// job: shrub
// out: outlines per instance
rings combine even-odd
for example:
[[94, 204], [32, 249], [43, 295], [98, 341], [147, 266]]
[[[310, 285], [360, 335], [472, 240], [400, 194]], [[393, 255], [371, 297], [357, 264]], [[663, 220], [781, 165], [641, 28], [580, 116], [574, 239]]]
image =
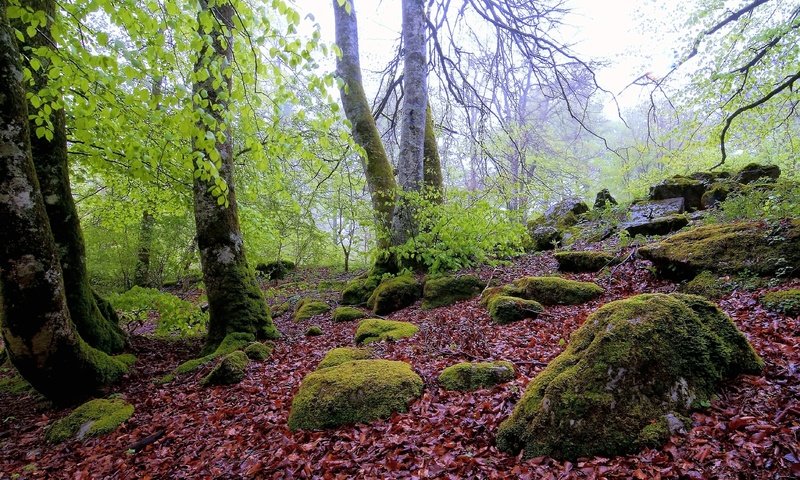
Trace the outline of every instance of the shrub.
[[108, 299], [119, 314], [121, 322], [128, 325], [132, 329], [144, 323], [152, 313], [159, 316], [155, 333], [161, 336], [175, 335], [188, 336], [200, 335], [205, 332], [208, 319], [208, 314], [201, 311], [199, 307], [174, 295], [154, 289], [135, 286], [126, 292], [119, 294], [111, 294]]

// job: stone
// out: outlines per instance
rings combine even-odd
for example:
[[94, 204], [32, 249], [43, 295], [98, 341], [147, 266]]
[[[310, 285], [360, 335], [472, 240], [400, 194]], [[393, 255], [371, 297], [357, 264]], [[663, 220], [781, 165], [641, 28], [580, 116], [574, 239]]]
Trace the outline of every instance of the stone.
[[381, 277], [377, 276], [369, 276], [364, 278], [357, 278], [348, 282], [342, 293], [342, 297], [341, 304], [346, 305], [362, 305], [366, 304], [368, 300], [381, 281]]
[[342, 322], [346, 322], [363, 318], [367, 316], [365, 312], [356, 308], [351, 307], [347, 306], [342, 306], [335, 309], [332, 316], [332, 320], [338, 323]]
[[589, 211], [589, 208], [584, 201], [576, 197], [568, 197], [549, 207], [543, 216], [549, 221], [555, 222], [564, 226], [570, 226], [575, 225], [578, 221], [578, 216]]
[[544, 309], [542, 305], [536, 301], [505, 295], [494, 295], [488, 301], [488, 308], [490, 316], [495, 323], [503, 325], [529, 318], [536, 318]]
[[320, 326], [316, 325], [312, 325], [306, 330], [305, 335], [306, 337], [320, 336], [324, 333]]
[[638, 235], [652, 236], [653, 235], [664, 235], [678, 231], [689, 224], [689, 218], [685, 215], [679, 214], [660, 217], [658, 217], [645, 221], [633, 224], [627, 223], [623, 225], [623, 230], [627, 232], [632, 238]]
[[708, 171], [706, 172], [696, 172], [689, 175], [689, 178], [700, 181], [707, 186], [709, 186], [720, 181], [723, 181], [730, 178], [731, 174], [725, 171], [713, 172]]
[[374, 291], [367, 302], [367, 306], [373, 310], [375, 314], [380, 315], [391, 313], [411, 305], [417, 301], [422, 295], [422, 285], [411, 275], [402, 275], [383, 280]]
[[419, 329], [416, 325], [408, 322], [378, 319], [367, 319], [361, 321], [357, 328], [354, 341], [358, 344], [367, 344], [380, 341], [389, 340], [393, 341], [410, 337], [417, 333]]
[[604, 289], [592, 282], [584, 282], [555, 277], [524, 277], [512, 282], [512, 292], [525, 299], [534, 300], [544, 305], [572, 305], [585, 303], [598, 297], [603, 294]]
[[296, 307], [295, 313], [293, 318], [295, 322], [300, 322], [330, 311], [330, 306], [324, 301], [306, 298], [299, 301]]
[[484, 283], [477, 277], [473, 275], [465, 275], [461, 276], [446, 276], [430, 279], [425, 282], [423, 290], [423, 296], [422, 309], [428, 309], [451, 305], [459, 301], [472, 298], [480, 294], [484, 287]]
[[529, 224], [529, 230], [530, 242], [525, 245], [527, 251], [542, 251], [554, 249], [562, 240], [562, 232], [556, 227], [549, 225], [541, 225], [530, 228]]
[[262, 361], [267, 359], [272, 353], [274, 349], [274, 345], [271, 341], [266, 344], [258, 342], [253, 342], [245, 347], [244, 352], [250, 360]]
[[490, 388], [496, 385], [507, 382], [514, 379], [515, 374], [515, 370], [512, 362], [502, 361], [494, 361], [492, 362], [464, 362], [449, 366], [442, 371], [438, 378], [440, 384], [445, 390], [470, 391], [485, 388]]
[[288, 272], [295, 270], [296, 266], [293, 262], [286, 260], [279, 260], [267, 263], [258, 263], [255, 269], [258, 274], [269, 279], [274, 280], [283, 279]]
[[372, 354], [370, 350], [365, 348], [343, 347], [339, 347], [328, 351], [316, 368], [320, 369], [332, 367], [348, 362], [356, 360], [362, 360], [371, 358]]
[[553, 255], [559, 264], [559, 270], [566, 272], [597, 272], [608, 266], [613, 265], [617, 260], [615, 256], [601, 251], [562, 251]]
[[701, 198], [702, 207], [706, 209], [714, 207], [726, 200], [731, 193], [738, 190], [742, 185], [731, 181], [725, 181], [723, 182], [718, 182], [711, 185]]
[[70, 439], [84, 440], [84, 438], [100, 436], [111, 432], [133, 415], [135, 407], [121, 399], [96, 399], [85, 403], [78, 407], [65, 417], [53, 423], [46, 431], [45, 438], [49, 443], [58, 443]]
[[746, 184], [753, 183], [757, 181], [774, 181], [778, 179], [781, 173], [780, 168], [776, 165], [763, 165], [755, 163], [751, 163], [741, 169], [737, 174], [734, 180], [739, 183]]
[[650, 188], [649, 200], [663, 200], [677, 198], [679, 197], [684, 199], [684, 209], [692, 211], [702, 208], [701, 199], [706, 190], [706, 185], [702, 182], [688, 177], [680, 176], [674, 176], [659, 183]]
[[207, 376], [202, 379], [201, 384], [206, 386], [215, 385], [229, 385], [239, 383], [244, 379], [246, 372], [245, 372], [249, 359], [245, 352], [237, 350], [223, 357]]
[[617, 205], [618, 204], [614, 197], [611, 194], [608, 189], [603, 189], [597, 193], [596, 198], [594, 204], [594, 209], [603, 209], [613, 205]]

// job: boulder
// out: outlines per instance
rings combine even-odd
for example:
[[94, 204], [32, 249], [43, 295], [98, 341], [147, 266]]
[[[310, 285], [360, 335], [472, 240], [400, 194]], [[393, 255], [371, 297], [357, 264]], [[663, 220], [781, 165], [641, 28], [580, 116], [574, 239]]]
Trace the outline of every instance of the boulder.
[[677, 231], [681, 229], [689, 224], [689, 218], [685, 215], [679, 214], [659, 217], [635, 223], [626, 223], [622, 225], [623, 229], [632, 237], [639, 235], [651, 236], [654, 235], [665, 235]]
[[123, 400], [118, 399], [96, 399], [85, 403], [78, 407], [65, 417], [52, 424], [47, 430], [45, 436], [46, 440], [51, 443], [56, 443], [71, 439], [83, 440], [85, 438], [103, 435], [111, 432], [133, 415], [134, 407]]
[[305, 336], [310, 337], [315, 336], [319, 336], [323, 335], [323, 331], [319, 325], [312, 325], [306, 330], [305, 335]]
[[563, 226], [571, 226], [577, 224], [579, 219], [578, 216], [589, 211], [589, 208], [584, 201], [576, 197], [568, 197], [553, 205], [546, 210], [544, 216], [549, 222], [553, 222]]
[[356, 360], [362, 360], [371, 358], [372, 354], [370, 350], [365, 348], [343, 347], [339, 347], [328, 351], [316, 368], [320, 369], [332, 367], [348, 362]]
[[800, 273], [794, 266], [800, 265], [800, 220], [788, 220], [772, 225], [762, 222], [742, 222], [701, 226], [675, 235], [662, 241], [641, 247], [637, 252], [641, 257], [652, 262], [660, 275], [666, 278], [681, 280], [692, 278], [704, 270], [719, 274], [735, 274], [746, 270], [754, 274], [766, 276], [788, 271], [795, 275]]
[[371, 295], [381, 282], [381, 276], [367, 276], [369, 277], [355, 279], [348, 282], [342, 293], [342, 297], [341, 304], [346, 305], [361, 305], [366, 304]]
[[553, 249], [555, 245], [563, 240], [564, 230], [578, 223], [580, 215], [589, 211], [588, 206], [580, 199], [573, 197], [569, 197], [553, 205], [547, 209], [544, 215], [528, 222], [527, 226], [530, 239], [525, 246], [526, 250], [539, 251]]
[[256, 267], [256, 272], [260, 275], [273, 280], [285, 278], [286, 274], [291, 271], [295, 270], [296, 266], [293, 262], [285, 260], [278, 260], [267, 263], [259, 263]]
[[529, 222], [528, 231], [530, 238], [530, 242], [525, 244], [525, 249], [529, 251], [540, 251], [551, 250], [562, 241], [563, 232], [554, 226], [550, 225], [534, 225]]
[[272, 353], [274, 349], [274, 345], [271, 341], [266, 344], [258, 342], [254, 342], [250, 344], [243, 350], [249, 359], [258, 361], [262, 361], [267, 359]]
[[368, 344], [374, 342], [386, 340], [397, 340], [410, 337], [417, 333], [419, 328], [413, 324], [408, 322], [378, 319], [367, 319], [361, 321], [356, 329], [355, 340], [357, 344]]
[[383, 360], [357, 360], [314, 371], [306, 376], [292, 402], [288, 423], [289, 428], [294, 431], [299, 429], [316, 430], [372, 421], [387, 418], [395, 412], [406, 412], [410, 402], [419, 397], [423, 390], [423, 381], [406, 362]]
[[530, 300], [534, 300], [544, 305], [566, 305], [581, 304], [599, 297], [605, 291], [595, 283], [570, 280], [558, 277], [523, 277], [513, 282], [511, 291], [517, 293], [519, 297]]
[[739, 183], [746, 184], [753, 183], [757, 181], [774, 181], [778, 179], [781, 173], [780, 168], [776, 165], [763, 165], [755, 163], [751, 163], [741, 169], [735, 177], [735, 181]]
[[732, 181], [725, 181], [711, 184], [700, 200], [703, 208], [711, 208], [726, 200], [729, 195], [740, 188], [742, 185]]
[[477, 277], [473, 275], [456, 276], [447, 276], [430, 279], [425, 282], [423, 290], [423, 297], [422, 308], [427, 309], [451, 305], [459, 301], [472, 298], [480, 294], [484, 287], [484, 283]]
[[761, 298], [761, 302], [767, 309], [793, 317], [800, 316], [800, 289], [787, 289], [767, 293]]
[[702, 296], [711, 299], [717, 299], [725, 295], [731, 291], [730, 286], [722, 279], [708, 271], [703, 271], [689, 281], [679, 287], [679, 292]]
[[732, 175], [728, 172], [723, 171], [717, 172], [709, 172], [696, 172], [689, 175], [689, 178], [699, 181], [708, 186], [720, 181], [724, 181], [725, 179], [729, 179]]
[[343, 306], [335, 309], [332, 316], [332, 320], [335, 322], [346, 322], [367, 317], [366, 313], [359, 309], [347, 306]]
[[544, 309], [541, 304], [533, 300], [527, 300], [522, 298], [504, 295], [495, 295], [488, 299], [488, 308], [490, 316], [495, 323], [503, 325], [529, 318], [536, 318]]
[[599, 251], [564, 251], [558, 252], [554, 255], [559, 264], [559, 270], [566, 272], [596, 272], [616, 262], [616, 257], [605, 252]]
[[330, 311], [330, 306], [324, 301], [305, 298], [299, 301], [296, 307], [295, 313], [293, 318], [295, 322], [307, 320], [317, 315]]
[[489, 388], [499, 384], [507, 382], [513, 379], [515, 375], [514, 365], [510, 362], [504, 361], [495, 361], [491, 362], [466, 362], [455, 364], [444, 369], [439, 376], [438, 380], [441, 386], [446, 390], [469, 391], [484, 388]]
[[679, 197], [684, 199], [684, 209], [692, 211], [702, 208], [701, 200], [702, 196], [706, 189], [706, 185], [701, 181], [689, 177], [681, 176], [674, 176], [650, 188], [649, 200], [662, 200], [671, 199]]
[[367, 302], [367, 306], [373, 310], [375, 314], [380, 315], [391, 313], [411, 305], [421, 297], [422, 293], [422, 285], [411, 275], [403, 275], [383, 280], [374, 291]]
[[572, 336], [568, 347], [531, 381], [510, 417], [501, 424], [497, 436], [497, 447], [513, 455], [524, 450], [524, 457], [547, 456], [575, 461], [578, 457], [615, 456], [632, 453], [642, 448], [661, 446], [671, 435], [692, 427], [687, 417], [692, 409], [708, 406], [721, 382], [743, 373], [757, 374], [763, 367], [763, 363], [733, 322], [712, 303], [698, 296], [678, 294], [644, 294], [609, 303], [592, 314]]
[[603, 189], [597, 193], [596, 198], [594, 204], [594, 209], [602, 209], [614, 205], [618, 204], [614, 197], [610, 193], [609, 189]]
[[213, 385], [227, 385], [239, 383], [244, 379], [246, 367], [249, 362], [248, 356], [244, 351], [237, 350], [223, 357], [221, 361], [215, 366], [207, 376], [202, 379], [201, 384], [206, 386]]

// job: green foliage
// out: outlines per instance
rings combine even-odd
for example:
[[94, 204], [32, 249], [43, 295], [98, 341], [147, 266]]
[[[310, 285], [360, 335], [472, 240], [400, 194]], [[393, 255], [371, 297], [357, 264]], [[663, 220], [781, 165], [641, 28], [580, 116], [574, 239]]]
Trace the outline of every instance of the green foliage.
[[439, 376], [438, 380], [442, 387], [448, 390], [468, 391], [483, 388], [488, 388], [498, 384], [508, 382], [514, 378], [515, 372], [513, 364], [506, 361], [495, 361], [493, 362], [485, 362], [473, 363], [465, 362], [450, 366], [444, 369]]
[[787, 289], [766, 293], [761, 299], [761, 303], [770, 310], [782, 313], [788, 316], [796, 316], [800, 315], [800, 289]]
[[780, 180], [776, 183], [762, 184], [751, 184], [743, 186], [730, 194], [713, 212], [708, 221], [725, 222], [749, 220], [764, 220], [775, 221], [783, 219], [800, 217], [800, 182], [787, 180]]
[[67, 416], [55, 422], [47, 429], [46, 436], [47, 441], [51, 443], [58, 443], [73, 438], [81, 440], [87, 437], [99, 436], [111, 432], [133, 415], [134, 406], [120, 399], [95, 399], [83, 404], [74, 410]]
[[121, 322], [130, 326], [136, 326], [146, 322], [151, 314], [158, 314], [156, 334], [163, 336], [196, 336], [204, 333], [208, 319], [207, 313], [203, 313], [200, 308], [171, 294], [154, 289], [135, 286], [125, 293], [109, 295], [108, 299], [118, 312]]

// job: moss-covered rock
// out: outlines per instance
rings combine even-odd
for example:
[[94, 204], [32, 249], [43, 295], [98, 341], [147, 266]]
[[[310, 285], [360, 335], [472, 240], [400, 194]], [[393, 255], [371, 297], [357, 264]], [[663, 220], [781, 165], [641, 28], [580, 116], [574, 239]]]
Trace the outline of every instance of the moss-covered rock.
[[703, 271], [680, 287], [679, 290], [684, 293], [702, 296], [711, 299], [717, 299], [725, 295], [731, 291], [730, 285], [709, 271]]
[[528, 318], [536, 318], [544, 309], [541, 304], [533, 300], [529, 300], [517, 297], [502, 295], [494, 295], [489, 298], [488, 303], [488, 308], [490, 316], [495, 323], [500, 324], [507, 324]]
[[312, 372], [305, 377], [292, 403], [288, 423], [290, 430], [307, 429], [313, 430], [337, 427], [343, 425], [368, 422], [389, 417], [393, 412], [406, 412], [410, 402], [421, 395], [423, 388], [423, 380], [404, 362], [381, 360], [356, 360]]
[[732, 176], [729, 172], [723, 171], [713, 172], [707, 171], [705, 172], [696, 172], [689, 175], [689, 178], [699, 181], [708, 186], [720, 181], [724, 181]]
[[244, 379], [247, 365], [249, 361], [248, 355], [240, 349], [224, 356], [208, 375], [202, 379], [201, 384], [206, 386], [217, 385], [229, 385], [239, 383]]
[[705, 192], [701, 198], [701, 203], [703, 208], [711, 208], [726, 200], [729, 195], [740, 188], [742, 185], [732, 181], [721, 181], [710, 185], [706, 192]]
[[758, 275], [772, 275], [791, 266], [800, 264], [800, 220], [788, 220], [777, 224], [770, 225], [764, 222], [743, 222], [702, 226], [675, 235], [662, 241], [641, 247], [637, 252], [640, 256], [652, 262], [661, 276], [673, 279], [688, 279], [705, 270], [719, 274], [735, 274], [745, 270]]
[[741, 169], [735, 177], [736, 182], [744, 184], [753, 183], [757, 181], [773, 181], [777, 180], [781, 173], [780, 168], [776, 165], [763, 165], [755, 163], [751, 163]]
[[471, 275], [465, 275], [456, 277], [451, 276], [447, 276], [430, 279], [426, 281], [423, 290], [423, 297], [422, 308], [427, 309], [451, 305], [459, 301], [472, 298], [480, 294], [484, 287], [483, 283], [478, 277]]
[[227, 335], [216, 349], [215, 351], [202, 357], [190, 360], [179, 365], [173, 373], [162, 379], [163, 382], [171, 381], [175, 375], [185, 374], [194, 371], [198, 368], [232, 352], [245, 348], [250, 344], [256, 340], [253, 334], [236, 332]]
[[378, 319], [367, 319], [361, 321], [358, 326], [355, 336], [355, 340], [357, 344], [366, 344], [378, 341], [389, 340], [397, 340], [410, 337], [417, 333], [419, 328], [413, 324], [408, 322]]
[[375, 314], [380, 315], [391, 313], [411, 305], [421, 297], [422, 291], [422, 286], [412, 275], [403, 275], [397, 277], [389, 278], [382, 281], [374, 291], [368, 300], [367, 306], [373, 310]]
[[57, 421], [47, 429], [46, 438], [48, 442], [57, 443], [73, 438], [80, 440], [85, 438], [99, 436], [113, 431], [133, 415], [134, 406], [121, 399], [96, 399], [85, 403], [73, 410], [69, 415]]
[[594, 204], [594, 209], [602, 209], [619, 204], [612, 195], [608, 189], [603, 189], [597, 193]]
[[645, 446], [661, 445], [671, 432], [681, 428], [680, 416], [699, 406], [708, 405], [721, 381], [743, 373], [758, 373], [763, 367], [763, 363], [733, 322], [713, 304], [698, 296], [678, 294], [645, 294], [609, 303], [598, 310], [573, 334], [567, 349], [532, 380], [510, 417], [501, 424], [497, 438], [498, 449], [514, 454], [522, 450], [527, 458], [542, 455], [570, 459], [600, 455], [612, 456], [630, 453]]
[[367, 316], [365, 312], [359, 309], [352, 307], [347, 306], [343, 306], [335, 309], [333, 313], [332, 318], [334, 322], [347, 322], [363, 318]]
[[553, 225], [537, 225], [529, 223], [528, 228], [529, 240], [526, 240], [524, 247], [526, 251], [542, 251], [551, 250], [561, 243], [563, 236], [563, 232]]
[[31, 385], [23, 378], [18, 374], [13, 375], [13, 376], [0, 379], [0, 393], [6, 393], [15, 395], [19, 395], [29, 393], [34, 393], [35, 391]]
[[622, 230], [626, 231], [632, 238], [638, 235], [652, 236], [653, 235], [665, 235], [679, 230], [688, 225], [689, 221], [686, 215], [680, 214], [676, 214], [662, 217], [656, 217], [648, 220], [635, 223], [626, 223], [622, 225]]
[[366, 278], [359, 278], [349, 281], [343, 290], [341, 303], [344, 305], [361, 305], [366, 304], [371, 295], [380, 283], [381, 279], [379, 276], [370, 276]]
[[524, 291], [520, 288], [512, 284], [497, 286], [487, 288], [482, 292], [479, 304], [487, 307], [489, 302], [494, 296], [506, 296], [519, 297], [524, 294]]
[[343, 347], [339, 347], [328, 351], [318, 365], [317, 369], [329, 368], [348, 362], [356, 360], [362, 360], [371, 358], [372, 354], [370, 350], [365, 348]]
[[453, 365], [446, 368], [442, 371], [438, 378], [440, 385], [445, 389], [449, 390], [468, 391], [483, 388], [489, 388], [496, 385], [510, 381], [514, 378], [515, 372], [513, 364], [506, 361], [496, 361], [492, 362], [483, 362], [475, 363], [465, 362]]
[[306, 330], [305, 335], [306, 336], [310, 337], [311, 336], [320, 336], [324, 333], [320, 326], [316, 325], [312, 325]]
[[278, 260], [273, 262], [263, 263], [259, 263], [255, 268], [258, 274], [265, 277], [273, 280], [282, 279], [291, 271], [295, 270], [296, 266], [293, 262], [286, 260]]
[[544, 214], [545, 219], [560, 226], [572, 226], [579, 222], [579, 216], [589, 211], [589, 208], [584, 201], [576, 197], [568, 197], [549, 207]]
[[790, 316], [796, 316], [800, 315], [800, 289], [786, 289], [767, 293], [761, 298], [761, 302], [767, 309], [781, 313]]
[[310, 299], [303, 299], [297, 304], [294, 316], [294, 322], [300, 322], [330, 311], [330, 307], [325, 301]]
[[530, 300], [534, 300], [544, 305], [564, 305], [581, 304], [599, 297], [605, 291], [595, 283], [570, 280], [558, 277], [524, 277], [512, 282], [512, 291], [517, 292], [519, 297]]
[[693, 211], [702, 208], [701, 201], [702, 196], [706, 189], [706, 185], [701, 181], [689, 177], [681, 176], [675, 176], [665, 180], [658, 184], [651, 187], [649, 196], [650, 200], [665, 200], [679, 197], [684, 199], [684, 206], [686, 210]]
[[613, 255], [600, 251], [563, 251], [557, 252], [554, 256], [559, 264], [559, 270], [566, 272], [596, 272], [606, 267], [615, 263], [616, 259]]
[[253, 342], [245, 347], [243, 351], [251, 360], [260, 361], [266, 360], [272, 353], [274, 349], [274, 345], [271, 341], [266, 344], [258, 342]]

